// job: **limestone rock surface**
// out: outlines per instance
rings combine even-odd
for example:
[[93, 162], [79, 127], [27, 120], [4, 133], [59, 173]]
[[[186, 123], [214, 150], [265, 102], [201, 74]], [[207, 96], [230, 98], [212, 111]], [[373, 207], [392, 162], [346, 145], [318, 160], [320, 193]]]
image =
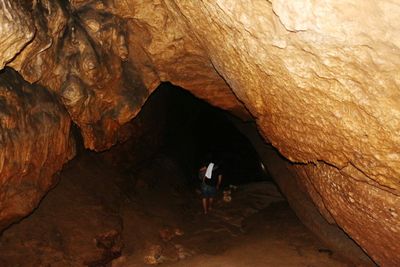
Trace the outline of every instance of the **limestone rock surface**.
[[105, 7], [101, 2], [86, 6], [80, 1], [72, 1], [72, 5], [68, 5], [63, 1], [41, 1], [34, 6], [31, 12], [35, 14], [35, 23], [38, 33], [32, 42], [10, 65], [17, 70], [30, 82], [36, 82], [57, 93], [61, 98], [73, 121], [80, 127], [86, 147], [95, 150], [103, 150], [109, 148], [118, 141], [118, 131], [119, 127], [133, 118], [137, 113], [149, 94], [135, 68], [128, 60], [128, 51], [125, 22], [117, 16], [113, 16], [106, 12]]
[[22, 7], [21, 1], [5, 0], [1, 0], [0, 3], [0, 69], [2, 69], [6, 63], [10, 61], [14, 58], [16, 54], [20, 52], [29, 41], [33, 38], [35, 33], [35, 29], [32, 24], [32, 19], [26, 8]]
[[[336, 222], [381, 265], [398, 265], [400, 261], [398, 253], [400, 246], [391, 238], [400, 239], [400, 220], [395, 218], [399, 208], [400, 184], [400, 156], [399, 152], [400, 110], [399, 99], [400, 77], [397, 72], [400, 65], [400, 36], [398, 32], [400, 22], [395, 18], [400, 12], [400, 4], [390, 1], [231, 1], [166, 1], [168, 7], [185, 18], [185, 22], [204, 47], [215, 67], [254, 116], [262, 133], [282, 154], [293, 162], [308, 163], [313, 167], [298, 167], [317, 169], [312, 175], [326, 187], [315, 187], [320, 198], [312, 198], [318, 202], [332, 202], [320, 211], [330, 220]], [[357, 196], [356, 202], [340, 201], [345, 193]], [[335, 179], [323, 176], [333, 174], [325, 170], [335, 168]], [[374, 233], [381, 238], [373, 238], [359, 232]], [[301, 177], [301, 183], [307, 182]]]
[[112, 260], [120, 256], [123, 246], [123, 241], [121, 237], [122, 229], [122, 219], [119, 213], [121, 193], [114, 180], [116, 175], [112, 176], [109, 169], [98, 160], [88, 157], [77, 156], [72, 162], [67, 164], [60, 175], [60, 181], [57, 186], [47, 194], [33, 214], [3, 232], [1, 237], [0, 248], [0, 266], [7, 266], [102, 266], [106, 265]]
[[[198, 97], [205, 100], [214, 105], [231, 112], [242, 119], [250, 119], [250, 115], [241, 103], [232, 92], [228, 85], [216, 70], [203, 45], [191, 31], [183, 17], [179, 9], [169, 7], [168, 1], [155, 1], [149, 0], [141, 1], [130, 0], [126, 1], [115, 2], [114, 12], [127, 19], [131, 35], [129, 43], [131, 47], [139, 47], [147, 58], [137, 57], [136, 61], [139, 66], [136, 68], [140, 70], [148, 68], [148, 62], [151, 62], [153, 71], [157, 74], [157, 79], [153, 73], [149, 78], [148, 70], [143, 76], [148, 81], [152, 81], [153, 86], [155, 85], [154, 81], [168, 81], [176, 85], [188, 90]], [[156, 87], [149, 86], [150, 91]], [[139, 33], [139, 36], [133, 33]]]
[[43, 196], [58, 180], [52, 175], [61, 169], [64, 163], [74, 156], [75, 149], [73, 140], [70, 136], [70, 119], [66, 111], [53, 95], [39, 86], [32, 86], [26, 82], [14, 71], [7, 69], [0, 74], [0, 173], [0, 229], [2, 230], [11, 223], [27, 215], [36, 207]]
[[317, 164], [309, 164], [305, 166], [295, 166], [298, 175], [297, 179], [300, 184], [304, 184], [312, 199], [317, 204], [319, 209], [328, 213], [338, 225], [341, 225], [346, 232], [363, 247], [370, 256], [375, 259], [386, 259], [381, 261], [383, 266], [396, 266], [399, 261], [397, 254], [399, 248], [397, 244], [400, 231], [399, 219], [400, 209], [400, 198], [397, 196], [379, 187], [372, 186], [362, 181], [356, 180], [353, 177], [342, 172], [336, 168], [323, 163]]
[[27, 81], [39, 83], [60, 95], [73, 121], [80, 127], [86, 147], [94, 150], [101, 151], [109, 148], [120, 140], [120, 128], [137, 114], [151, 92], [163, 81], [169, 81], [191, 91], [197, 96], [248, 120], [250, 116], [244, 107], [236, 98], [226, 83], [215, 70], [205, 51], [193, 36], [187, 34], [183, 22], [178, 23], [163, 2], [145, 1], [72, 1], [68, 4], [62, 1], [47, 1], [39, 1], [32, 9], [37, 33], [32, 42], [9, 65], [19, 71]]

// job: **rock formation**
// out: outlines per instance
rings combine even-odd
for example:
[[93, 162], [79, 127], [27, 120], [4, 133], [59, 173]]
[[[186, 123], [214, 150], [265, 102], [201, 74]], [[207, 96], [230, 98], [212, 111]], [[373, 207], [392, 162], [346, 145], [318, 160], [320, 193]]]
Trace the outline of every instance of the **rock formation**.
[[[19, 72], [29, 82], [41, 85], [59, 97], [72, 119], [80, 128], [86, 147], [98, 151], [106, 149], [121, 140], [120, 128], [137, 114], [146, 99], [161, 81], [169, 81], [190, 91], [195, 95], [244, 119], [254, 118], [262, 135], [287, 158], [297, 164], [293, 167], [299, 183], [329, 222], [339, 225], [380, 265], [399, 265], [400, 213], [400, 155], [398, 151], [400, 140], [397, 134], [400, 129], [399, 80], [400, 50], [399, 19], [400, 5], [390, 0], [375, 1], [367, 0], [285, 1], [281, 0], [195, 1], [166, 0], [120, 1], [26, 1], [1, 0], [0, 21], [0, 64], [7, 64]], [[46, 168], [49, 172], [40, 172], [40, 181], [49, 181], [49, 177], [69, 156], [67, 141], [69, 122], [60, 109], [58, 122], [26, 124], [15, 129], [24, 141], [12, 141], [22, 147], [38, 138], [28, 127], [42, 127], [47, 135], [44, 141], [58, 160], [40, 164], [32, 163], [32, 169]], [[2, 208], [8, 209], [10, 194], [6, 194], [5, 182], [21, 178], [21, 173], [12, 171], [13, 176], [1, 176]], [[15, 110], [3, 118], [17, 118], [15, 125], [32, 116], [25, 106], [20, 109], [9, 103]], [[3, 166], [11, 171], [34, 161], [32, 157], [18, 157], [15, 162], [7, 161]], [[0, 211], [0, 227], [9, 223], [15, 216], [7, 217]], [[37, 199], [48, 189], [50, 182], [44, 182]], [[10, 158], [14, 150], [3, 150], [5, 158]], [[17, 194], [22, 200], [25, 188], [20, 186]], [[57, 145], [53, 136], [63, 136]], [[53, 104], [42, 108], [56, 110]], [[11, 92], [3, 98], [13, 97]], [[28, 212], [27, 207], [19, 216]], [[13, 83], [8, 87], [19, 87]]]
[[5, 65], [7, 63], [13, 59], [17, 53], [19, 53], [26, 44], [31, 41], [34, 36], [35, 30], [32, 23], [33, 21], [27, 9], [23, 7], [19, 1], [6, 1], [0, 1], [0, 22], [1, 20], [0, 29], [0, 41], [1, 45], [0, 60], [0, 68], [2, 69]]
[[110, 3], [103, 1], [71, 1], [70, 6], [63, 6], [60, 1], [43, 1], [37, 3], [33, 8], [37, 33], [34, 39], [10, 65], [21, 73], [27, 81], [39, 83], [60, 95], [73, 121], [80, 127], [86, 147], [99, 151], [109, 148], [119, 140], [118, 129], [137, 114], [148, 96], [162, 81], [170, 81], [183, 87], [223, 108], [231, 110], [243, 117], [250, 116], [232, 93], [227, 85], [215, 71], [206, 54], [194, 38], [187, 35], [182, 25], [170, 21], [170, 16], [164, 5], [148, 1], [142, 5], [133, 0], [129, 3]]
[[11, 223], [30, 213], [38, 204], [42, 197], [58, 180], [52, 175], [61, 169], [64, 163], [74, 156], [75, 148], [73, 140], [70, 136], [70, 119], [67, 113], [55, 96], [42, 87], [28, 84], [14, 71], [7, 69], [2, 71], [0, 79], [0, 110], [1, 114], [0, 125], [0, 227], [1, 231]]

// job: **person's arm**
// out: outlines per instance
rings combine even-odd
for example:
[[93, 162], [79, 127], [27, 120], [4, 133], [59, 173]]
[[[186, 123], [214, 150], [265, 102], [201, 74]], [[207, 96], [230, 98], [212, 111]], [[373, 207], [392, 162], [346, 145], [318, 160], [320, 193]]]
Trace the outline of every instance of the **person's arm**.
[[204, 184], [205, 175], [206, 171], [206, 167], [204, 166], [200, 168], [199, 173], [199, 178]]
[[216, 185], [217, 190], [218, 190], [221, 184], [222, 180], [222, 176], [221, 173], [218, 177], [217, 187]]

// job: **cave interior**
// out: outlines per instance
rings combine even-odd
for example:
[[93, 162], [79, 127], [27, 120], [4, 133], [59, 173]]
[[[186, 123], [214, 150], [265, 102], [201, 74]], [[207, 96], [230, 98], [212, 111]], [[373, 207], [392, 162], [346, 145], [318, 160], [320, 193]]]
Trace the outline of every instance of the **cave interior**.
[[[399, 100], [400, 34], [400, 5], [392, 0], [283, 1], [279, 0], [264, 1], [100, 0], [0, 0], [0, 266], [57, 266], [124, 267], [162, 264], [166, 266], [400, 266], [400, 153], [400, 104]], [[199, 178], [199, 170], [210, 155], [214, 156], [223, 178], [214, 200], [213, 209], [205, 215], [202, 208], [204, 186]]]
[[[262, 160], [250, 141], [240, 129], [250, 129], [265, 146], [276, 154], [278, 161], [289, 162], [259, 136], [253, 120], [245, 121], [194, 96], [189, 92], [170, 83], [162, 83], [145, 102], [140, 112], [128, 125], [133, 136], [103, 152], [94, 152], [85, 148], [78, 126], [72, 124], [72, 132], [76, 141], [77, 155], [57, 175], [58, 184], [42, 199], [38, 208], [22, 220], [10, 226], [3, 232], [0, 245], [2, 252], [0, 262], [5, 266], [17, 265], [22, 266], [48, 264], [56, 266], [72, 265], [99, 266], [136, 266], [142, 264], [167, 264], [179, 266], [202, 264], [215, 264], [230, 265], [244, 257], [242, 264], [307, 264], [313, 261], [330, 266], [345, 265], [353, 259], [339, 253], [310, 232], [300, 221], [289, 205], [268, 170], [268, 164]], [[218, 160], [223, 176], [222, 186], [216, 197], [215, 210], [207, 215], [202, 214], [200, 182], [198, 175], [200, 165], [211, 152]], [[272, 243], [276, 243], [276, 247], [265, 255], [265, 249]], [[284, 253], [286, 258], [283, 262], [275, 253]], [[257, 244], [261, 249], [253, 249], [252, 243]], [[245, 252], [237, 253], [238, 248]]]

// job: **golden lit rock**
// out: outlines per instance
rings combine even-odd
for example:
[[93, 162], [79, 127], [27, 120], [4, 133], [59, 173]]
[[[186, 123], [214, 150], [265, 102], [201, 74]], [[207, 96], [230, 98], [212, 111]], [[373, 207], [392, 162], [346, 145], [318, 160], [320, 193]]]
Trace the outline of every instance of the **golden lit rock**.
[[0, 111], [1, 115], [0, 128], [0, 230], [4, 228], [13, 222], [20, 219], [28, 214], [36, 207], [43, 196], [58, 180], [52, 175], [61, 169], [64, 163], [75, 155], [75, 144], [70, 135], [70, 119], [67, 113], [55, 96], [39, 86], [34, 86], [27, 83], [14, 71], [6, 68], [0, 76]]
[[26, 45], [33, 38], [35, 33], [35, 29], [32, 24], [32, 19], [30, 15], [26, 9], [22, 7], [21, 3], [19, 1], [7, 0], [1, 0], [0, 5], [0, 69], [2, 69], [6, 63], [12, 60]]
[[[61, 95], [65, 105], [73, 121], [80, 127], [86, 147], [99, 151], [109, 148], [119, 140], [119, 131], [121, 126], [136, 116], [147, 97], [162, 81], [170, 81], [191, 91], [196, 95], [232, 112], [243, 118], [249, 118], [249, 114], [232, 93], [226, 83], [216, 72], [207, 55], [194, 37], [188, 36], [181, 24], [170, 20], [171, 16], [163, 4], [157, 4], [150, 1], [141, 3], [133, 2], [128, 5], [135, 10], [132, 14], [124, 10], [125, 3], [96, 3], [85, 1], [72, 1], [70, 9], [63, 6], [59, 1], [42, 1], [33, 7], [35, 23], [38, 32], [32, 42], [10, 65], [17, 70], [30, 82], [36, 82]], [[81, 101], [71, 101], [72, 94], [76, 96], [79, 91]]]
[[[398, 150], [400, 140], [397, 134], [400, 130], [399, 76], [397, 70], [400, 64], [398, 31], [400, 24], [393, 14], [399, 14], [400, 6], [389, 1], [360, 1], [349, 3], [345, 1], [326, 1], [315, 3], [304, 1], [289, 2], [285, 1], [206, 1], [200, 2], [166, 1], [169, 7], [185, 18], [186, 24], [206, 50], [215, 67], [254, 116], [262, 133], [286, 157], [294, 162], [316, 164], [316, 169], [321, 169], [319, 178], [329, 185], [329, 179], [324, 177], [326, 165], [332, 166], [342, 181], [346, 181], [346, 190], [357, 196], [357, 204], [345, 202], [344, 210], [326, 206], [335, 221], [382, 265], [399, 264], [400, 258], [394, 251], [399, 250], [398, 244], [387, 244], [393, 237], [400, 239], [399, 227], [400, 220], [393, 220], [378, 231], [380, 238], [370, 238], [358, 233], [374, 231], [378, 220], [389, 218], [389, 209], [397, 211], [400, 204], [396, 201], [400, 194], [400, 160]], [[315, 188], [324, 203], [330, 197], [341, 199], [340, 192], [326, 188]], [[375, 203], [370, 192], [379, 198], [380, 203]], [[361, 214], [355, 222], [353, 214]], [[383, 211], [382, 200], [387, 209]]]

